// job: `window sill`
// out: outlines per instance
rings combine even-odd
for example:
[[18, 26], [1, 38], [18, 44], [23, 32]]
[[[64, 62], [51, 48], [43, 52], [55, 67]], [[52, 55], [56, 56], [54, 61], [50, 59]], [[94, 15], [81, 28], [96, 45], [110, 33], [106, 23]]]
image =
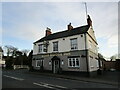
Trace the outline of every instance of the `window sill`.
[[72, 49], [69, 51], [77, 51], [79, 49]]
[[77, 67], [67, 67], [70, 69], [79, 69], [81, 67], [79, 66]]
[[40, 52], [37, 54], [43, 54], [48, 52]]
[[60, 51], [53, 51], [53, 53], [58, 53]]
[[40, 66], [36, 66], [36, 68], [40, 68]]

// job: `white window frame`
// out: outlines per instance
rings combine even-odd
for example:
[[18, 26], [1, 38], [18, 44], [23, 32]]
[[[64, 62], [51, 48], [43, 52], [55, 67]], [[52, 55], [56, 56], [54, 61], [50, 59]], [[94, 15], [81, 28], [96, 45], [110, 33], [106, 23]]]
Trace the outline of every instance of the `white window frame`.
[[[76, 67], [80, 67], [80, 59], [78, 58], [68, 58], [68, 67]], [[78, 60], [79, 65], [78, 66], [76, 61]], [[73, 61], [75, 61], [75, 66], [73, 65]], [[70, 66], [70, 60], [71, 62], [72, 65]]]
[[95, 59], [97, 63], [97, 68], [99, 68], [99, 61]]
[[[78, 49], [78, 45], [77, 38], [72, 38], [74, 39], [70, 39], [71, 50], [77, 50]], [[76, 43], [73, 43], [73, 40], [76, 40]]]
[[[58, 41], [54, 42], [53, 43], [53, 52], [57, 52], [58, 50], [58, 45]], [[55, 43], [57, 43], [57, 47], [56, 47], [55, 47]], [[57, 50], [55, 49], [56, 48], [57, 48]]]
[[39, 53], [43, 52], [43, 46], [44, 45], [40, 44], [38, 46], [38, 51]]
[[[36, 67], [38, 67], [43, 66], [42, 65], [42, 61], [44, 66], [44, 60], [42, 59], [39, 60], [36, 60]], [[39, 66], [38, 65], [38, 61], [40, 64]]]
[[102, 61], [100, 59], [100, 65], [102, 68], [103, 64]]
[[36, 67], [40, 67], [40, 65], [38, 65], [38, 61], [40, 64], [40, 60], [36, 60]]
[[38, 47], [38, 53], [44, 53], [45, 52], [44, 49], [46, 49], [46, 46], [43, 44], [39, 44]]

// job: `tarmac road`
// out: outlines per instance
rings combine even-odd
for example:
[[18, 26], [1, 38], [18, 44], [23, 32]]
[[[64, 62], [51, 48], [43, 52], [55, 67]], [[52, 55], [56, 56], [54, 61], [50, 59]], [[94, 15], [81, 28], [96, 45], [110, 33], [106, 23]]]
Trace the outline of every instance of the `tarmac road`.
[[2, 75], [2, 86], [3, 90], [5, 88], [38, 88], [42, 90], [43, 88], [50, 90], [64, 90], [62, 89], [68, 90], [66, 89], [71, 90], [69, 89], [73, 90], [77, 90], [81, 88], [118, 88], [118, 86], [111, 85], [103, 83], [104, 84], [100, 83], [91, 82], [81, 81], [73, 80], [62, 78], [47, 76], [41, 75], [30, 73], [24, 73], [27, 72], [27, 71], [20, 69], [22, 70], [3, 70]]

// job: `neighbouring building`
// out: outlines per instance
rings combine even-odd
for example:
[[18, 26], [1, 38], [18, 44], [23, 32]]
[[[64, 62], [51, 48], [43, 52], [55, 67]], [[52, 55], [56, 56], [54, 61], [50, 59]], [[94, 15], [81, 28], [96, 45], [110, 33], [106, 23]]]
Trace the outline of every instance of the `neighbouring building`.
[[5, 61], [3, 59], [3, 51], [1, 46], [0, 49], [0, 67], [5, 67]]
[[118, 70], [120, 71], [120, 59], [116, 59], [115, 61], [104, 61], [103, 64], [103, 68], [102, 66], [103, 70], [109, 70], [113, 69]]
[[84, 73], [87, 75], [91, 75], [96, 73], [99, 68], [98, 59], [98, 44], [95, 37], [94, 31], [92, 25], [92, 21], [89, 15], [88, 16], [87, 21], [87, 25], [82, 26], [74, 28], [73, 27], [71, 24], [71, 23], [66, 27], [68, 27], [67, 30], [62, 31], [60, 32], [52, 33], [50, 28], [47, 28], [46, 32], [45, 37], [42, 38], [33, 43], [33, 58], [32, 63], [33, 69], [40, 70], [45, 70], [50, 71], [54, 73], [68, 72], [73, 73], [77, 72], [78, 73]]

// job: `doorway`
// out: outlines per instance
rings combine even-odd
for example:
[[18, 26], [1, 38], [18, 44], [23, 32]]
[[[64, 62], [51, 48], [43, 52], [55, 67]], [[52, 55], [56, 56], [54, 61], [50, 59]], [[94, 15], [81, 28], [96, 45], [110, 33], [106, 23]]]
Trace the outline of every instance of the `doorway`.
[[52, 71], [54, 74], [59, 73], [60, 65], [60, 58], [59, 58], [56, 56], [55, 56], [51, 59], [52, 61]]
[[54, 64], [53, 67], [53, 73], [58, 73], [59, 69], [59, 60], [54, 60], [53, 63]]

